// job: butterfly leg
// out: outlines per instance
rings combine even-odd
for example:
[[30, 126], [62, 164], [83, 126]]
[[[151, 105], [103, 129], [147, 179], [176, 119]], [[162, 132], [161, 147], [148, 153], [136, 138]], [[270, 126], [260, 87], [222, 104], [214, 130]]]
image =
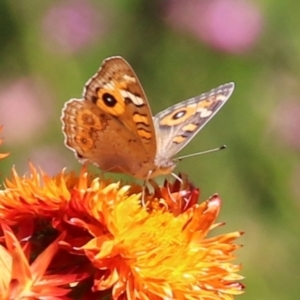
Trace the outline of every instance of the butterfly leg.
[[146, 207], [145, 197], [145, 193], [147, 182], [147, 180], [144, 180], [142, 190], [142, 196], [141, 203], [143, 207]]
[[149, 171], [146, 178], [143, 183], [142, 193], [142, 197], [141, 202], [143, 207], [146, 207], [146, 202], [145, 198], [146, 194], [147, 183], [149, 182], [151, 175], [153, 172], [153, 170], [149, 170]]
[[[183, 180], [183, 179], [174, 173], [173, 172], [169, 174], [174, 177], [179, 183], [180, 187], [182, 185], [184, 181]], [[177, 199], [175, 199], [171, 192], [170, 187], [171, 186], [167, 185], [168, 195], [169, 193], [170, 198], [173, 202], [177, 202]]]
[[183, 180], [178, 176], [174, 173], [172, 171], [171, 175], [180, 182], [181, 185], [183, 182]]

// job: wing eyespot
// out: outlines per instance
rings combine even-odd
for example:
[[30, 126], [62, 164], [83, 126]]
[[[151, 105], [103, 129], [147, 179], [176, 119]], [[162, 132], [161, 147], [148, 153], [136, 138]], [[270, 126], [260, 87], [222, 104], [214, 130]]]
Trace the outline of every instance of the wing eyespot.
[[117, 103], [117, 101], [115, 97], [109, 93], [105, 92], [107, 93], [105, 93], [102, 95], [102, 99], [105, 105], [109, 107], [114, 107]]
[[78, 137], [77, 140], [79, 142], [83, 145], [87, 145], [88, 143], [88, 139], [84, 137]]
[[81, 119], [84, 125], [92, 126], [95, 125], [95, 120], [93, 115], [89, 113], [84, 113], [86, 112], [82, 113]]
[[187, 112], [186, 110], [181, 110], [179, 111], [174, 114], [173, 114], [172, 118], [173, 120], [177, 120], [185, 116]]
[[195, 110], [194, 106], [189, 106], [191, 107], [181, 107], [174, 111], [170, 113], [169, 114], [167, 110], [165, 115], [160, 121], [160, 126], [167, 126], [167, 127], [179, 125], [186, 121], [189, 118], [195, 114]]
[[91, 137], [89, 132], [85, 129], [82, 129], [78, 131], [74, 138], [74, 141], [75, 139], [77, 146], [78, 144], [83, 152], [84, 152], [93, 148], [94, 144], [93, 140]]

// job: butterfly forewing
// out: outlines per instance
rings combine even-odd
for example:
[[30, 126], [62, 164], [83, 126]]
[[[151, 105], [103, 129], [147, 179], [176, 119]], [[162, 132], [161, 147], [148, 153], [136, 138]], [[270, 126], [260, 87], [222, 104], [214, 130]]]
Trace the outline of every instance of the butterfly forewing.
[[157, 157], [165, 157], [166, 159], [170, 159], [189, 143], [194, 136], [199, 132], [220, 109], [226, 102], [234, 90], [234, 83], [228, 83], [211, 90], [212, 91], [200, 95], [177, 104], [157, 114], [154, 118], [154, 123], [157, 134]]
[[151, 110], [144, 92], [138, 79], [131, 67], [123, 58], [117, 56], [106, 59], [99, 70], [86, 84], [84, 94], [84, 98], [94, 103], [105, 113], [107, 113], [118, 119], [123, 125], [124, 129], [129, 131], [136, 136], [136, 141], [140, 141], [140, 146], [145, 149], [141, 150], [146, 152], [151, 160], [155, 155], [156, 149], [156, 140]]

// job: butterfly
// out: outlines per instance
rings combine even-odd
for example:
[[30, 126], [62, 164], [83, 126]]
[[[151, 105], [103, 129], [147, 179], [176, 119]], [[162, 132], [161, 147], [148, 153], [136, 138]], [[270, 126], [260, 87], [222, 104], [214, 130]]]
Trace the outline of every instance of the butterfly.
[[194, 137], [228, 100], [234, 89], [234, 83], [227, 83], [200, 95], [174, 105], [160, 112], [153, 117], [149, 104], [139, 80], [128, 62], [120, 56], [114, 56], [105, 59], [97, 73], [86, 83], [83, 93], [83, 99], [72, 99], [65, 103], [62, 112], [61, 120], [63, 125], [62, 129], [65, 139], [65, 145], [73, 151], [80, 162], [91, 162], [104, 171], [129, 174], [134, 177], [146, 180], [161, 175], [171, 173], [176, 166], [176, 160], [174, 156], [191, 141]]

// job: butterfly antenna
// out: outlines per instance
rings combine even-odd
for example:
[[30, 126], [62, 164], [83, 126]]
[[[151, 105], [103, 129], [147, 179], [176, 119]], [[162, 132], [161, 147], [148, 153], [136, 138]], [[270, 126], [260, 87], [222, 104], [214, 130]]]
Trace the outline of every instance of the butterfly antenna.
[[186, 158], [187, 158], [200, 155], [215, 152], [226, 149], [226, 145], [224, 145], [220, 146], [220, 147], [208, 150], [195, 153], [182, 156], [175, 158], [173, 159], [176, 161], [180, 161]]

